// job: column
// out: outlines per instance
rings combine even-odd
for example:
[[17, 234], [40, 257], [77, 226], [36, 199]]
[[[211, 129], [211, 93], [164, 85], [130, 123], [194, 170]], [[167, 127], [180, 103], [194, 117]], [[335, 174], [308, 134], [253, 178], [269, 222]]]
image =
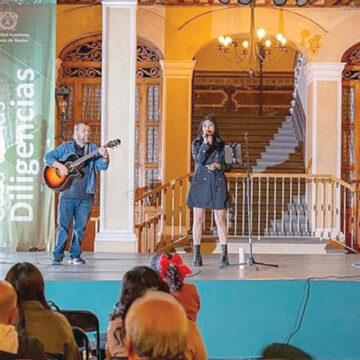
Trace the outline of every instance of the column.
[[100, 230], [96, 237], [95, 251], [118, 252], [136, 252], [136, 237], [134, 231], [134, 142], [135, 116], [136, 58], [136, 14], [137, 0], [102, 0], [103, 14], [102, 24], [103, 30], [102, 91], [102, 142], [115, 138], [121, 138], [121, 147], [110, 151], [110, 165], [108, 170], [101, 174], [100, 213]]
[[[192, 99], [192, 78], [195, 61], [190, 60], [188, 61], [161, 61], [161, 65], [163, 70], [163, 161], [163, 178], [165, 183], [181, 177], [185, 175], [190, 171], [191, 157], [191, 121]], [[166, 231], [167, 234], [171, 233], [171, 216], [174, 216], [175, 222], [175, 233], [178, 233], [178, 209], [175, 207], [175, 212], [171, 215], [171, 196], [167, 196]], [[182, 228], [184, 232], [188, 228], [190, 220], [189, 211], [186, 211], [186, 215], [182, 219]], [[187, 194], [187, 188], [185, 185], [181, 203], [185, 206]], [[179, 203], [179, 198], [176, 198], [175, 202]]]
[[[338, 178], [341, 178], [341, 154], [342, 116], [341, 112], [342, 104], [342, 73], [345, 63], [308, 63], [305, 68], [307, 84], [306, 129], [306, 143], [305, 164], [311, 164], [310, 173], [315, 174], [332, 175]], [[331, 222], [327, 216], [329, 197], [329, 185], [324, 183], [318, 183], [318, 185], [312, 184], [308, 187], [307, 197], [309, 208], [311, 212], [311, 225], [315, 236], [326, 237], [330, 234], [339, 233], [340, 216], [336, 216], [336, 220], [331, 228]], [[339, 194], [337, 194], [337, 205], [339, 206]], [[315, 211], [315, 203], [319, 204]], [[323, 200], [325, 197], [325, 205]]]
[[175, 179], [184, 175], [190, 171], [191, 137], [191, 109], [192, 103], [191, 99], [192, 91], [192, 77], [195, 61], [161, 61], [161, 65], [163, 70], [163, 112], [164, 116], [163, 141], [164, 146], [163, 151], [164, 156], [163, 161], [163, 177], [165, 182]]

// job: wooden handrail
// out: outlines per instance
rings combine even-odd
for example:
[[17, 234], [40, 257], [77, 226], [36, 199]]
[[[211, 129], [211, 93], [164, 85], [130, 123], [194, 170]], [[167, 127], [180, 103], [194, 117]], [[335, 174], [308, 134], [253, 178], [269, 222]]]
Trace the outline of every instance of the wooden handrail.
[[[334, 236], [333, 231], [343, 235], [347, 245], [351, 248], [358, 237], [357, 231], [360, 188], [358, 190], [358, 179], [352, 185], [330, 174], [291, 174], [253, 173], [249, 175], [257, 187], [256, 194], [251, 194], [257, 202], [257, 219], [255, 219], [258, 236], [282, 236], [289, 233], [293, 236], [315, 236], [325, 237]], [[134, 223], [140, 245], [145, 238], [154, 241], [154, 249], [167, 235], [172, 243], [190, 233], [190, 213], [185, 200], [188, 184], [185, 180], [192, 177], [194, 173], [187, 174], [157, 187], [141, 195], [136, 197], [137, 219]], [[246, 226], [244, 200], [240, 199], [241, 207], [235, 206], [233, 210], [234, 220], [232, 226], [233, 236], [245, 235], [247, 230]], [[236, 179], [244, 179], [235, 183], [234, 204], [238, 204], [238, 186], [243, 187], [242, 182], [248, 175], [243, 172], [233, 173], [229, 172], [224, 174], [233, 184]], [[307, 199], [300, 201], [300, 197], [306, 195], [302, 186], [314, 186], [315, 198], [310, 199], [310, 205], [314, 201], [314, 206], [308, 207]], [[287, 211], [290, 215], [289, 225], [284, 221]], [[291, 203], [295, 208], [286, 210]], [[297, 220], [297, 224], [292, 223], [292, 217]], [[278, 199], [280, 206], [275, 199], [272, 203], [271, 198]], [[142, 230], [149, 228], [149, 234]], [[295, 205], [291, 202], [297, 198]], [[156, 199], [151, 197], [157, 193]], [[266, 225], [262, 224], [265, 218]], [[311, 225], [309, 221], [315, 221]], [[302, 210], [305, 215], [301, 215]]]
[[158, 220], [160, 220], [161, 216], [161, 215], [157, 214], [159, 215], [157, 215], [150, 219], [140, 224], [136, 224], [135, 227], [136, 229], [140, 229], [140, 230], [145, 227], [152, 224], [153, 223], [154, 223]]
[[[308, 174], [293, 174], [295, 173], [287, 174], [283, 174], [273, 173], [275, 174], [269, 173], [252, 173], [251, 172], [250, 177], [255, 178], [268, 178], [266, 177], [273, 178], [317, 178], [321, 179], [326, 178], [331, 178], [331, 175], [327, 174], [314, 175]], [[232, 178], [237, 177], [246, 178], [248, 174], [244, 173], [227, 173], [224, 175], [228, 178]]]
[[[305, 179], [303, 178], [316, 179], [320, 180], [326, 178], [336, 182], [352, 191], [358, 191], [355, 186], [347, 183], [343, 180], [329, 174], [298, 174], [290, 173], [292, 174], [282, 173], [278, 173], [274, 174], [270, 173], [251, 173], [250, 176], [252, 178], [290, 178], [294, 179], [298, 178]], [[139, 201], [147, 197], [157, 193], [165, 188], [176, 185], [174, 184], [189, 177], [193, 176], [193, 173], [187, 173], [186, 175], [170, 181], [151, 190], [136, 197], [135, 202]], [[246, 178], [248, 174], [244, 173], [240, 173], [230, 172], [225, 174], [226, 178]], [[360, 182], [360, 180], [357, 180], [353, 182]]]
[[189, 173], [181, 177], [170, 181], [151, 190], [140, 195], [136, 197], [135, 198], [135, 202], [139, 201], [147, 197], [159, 192], [163, 189], [171, 186], [177, 182], [178, 182], [189, 177], [193, 173]]

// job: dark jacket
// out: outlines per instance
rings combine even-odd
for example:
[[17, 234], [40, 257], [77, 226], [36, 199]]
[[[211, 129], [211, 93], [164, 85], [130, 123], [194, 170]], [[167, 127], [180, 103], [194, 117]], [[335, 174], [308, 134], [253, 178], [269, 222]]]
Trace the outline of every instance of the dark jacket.
[[[192, 153], [195, 163], [195, 171], [193, 179], [192, 179], [187, 201], [187, 206], [209, 209], [216, 209], [218, 210], [226, 208], [230, 206], [229, 197], [226, 180], [224, 172], [228, 168], [225, 164], [224, 142], [218, 139], [214, 143], [213, 145], [204, 144], [202, 139], [198, 138], [192, 142]], [[222, 165], [220, 170], [211, 171], [205, 166], [213, 163], [218, 163]]]

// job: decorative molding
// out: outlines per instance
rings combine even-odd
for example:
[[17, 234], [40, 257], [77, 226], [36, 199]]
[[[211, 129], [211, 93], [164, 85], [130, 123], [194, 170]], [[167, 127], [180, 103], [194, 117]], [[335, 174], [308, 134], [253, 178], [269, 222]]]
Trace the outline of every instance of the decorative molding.
[[345, 59], [346, 63], [346, 65], [360, 65], [360, 48], [357, 48], [349, 54], [349, 56]]
[[307, 85], [312, 82], [319, 81], [341, 81], [342, 76], [342, 72], [346, 64], [347, 63], [339, 62], [330, 63], [322, 62], [310, 62], [304, 67]]
[[188, 79], [192, 77], [194, 68], [196, 62], [192, 60], [186, 61], [168, 61], [160, 60], [160, 64], [162, 68], [164, 78], [169, 78]]
[[148, 68], [138, 67], [136, 71], [136, 77], [139, 78], [160, 78], [160, 71], [159, 67], [154, 67]]
[[63, 71], [63, 77], [66, 78], [74, 77], [79, 78], [101, 78], [102, 73], [101, 72], [101, 68], [91, 67], [80, 67], [82, 68], [70, 67], [64, 66]]
[[63, 61], [87, 61], [85, 62], [92, 61], [102, 62], [102, 42], [101, 38], [97, 39], [92, 39], [85, 43], [81, 43], [67, 53]]
[[347, 66], [346, 66], [342, 76], [343, 76], [343, 80], [360, 80], [360, 70], [352, 70], [350, 65], [349, 70]]
[[150, 47], [146, 45], [141, 43], [141, 41], [138, 41], [137, 46], [137, 61], [140, 62], [148, 62], [157, 63], [160, 59], [160, 55]]

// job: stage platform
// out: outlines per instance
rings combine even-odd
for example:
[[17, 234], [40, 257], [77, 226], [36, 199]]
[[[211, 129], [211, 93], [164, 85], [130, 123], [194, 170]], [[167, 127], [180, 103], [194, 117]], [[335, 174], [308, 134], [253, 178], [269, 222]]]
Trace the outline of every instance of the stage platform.
[[[351, 266], [355, 262], [360, 261], [360, 255], [325, 254], [327, 255], [255, 255], [255, 259], [259, 262], [278, 264], [278, 268], [259, 266], [258, 270], [247, 267], [239, 269], [237, 256], [231, 255], [230, 260], [234, 265], [224, 269], [219, 269], [219, 255], [203, 255], [204, 267], [194, 269], [194, 275], [187, 280], [196, 284], [201, 298], [201, 308], [198, 319], [198, 324], [204, 339], [209, 357], [214, 359], [242, 359], [259, 357], [263, 348], [272, 343], [284, 343], [291, 336], [290, 343], [302, 349], [317, 359], [360, 359], [359, 327], [360, 323], [360, 269]], [[40, 268], [46, 281], [46, 296], [63, 309], [87, 309], [95, 312], [100, 319], [101, 331], [105, 333], [108, 323], [108, 316], [119, 297], [122, 277], [126, 271], [135, 266], [148, 264], [150, 256], [141, 254], [93, 253], [84, 253], [85, 265], [69, 265], [65, 258], [63, 265], [51, 266], [51, 253], [0, 252], [0, 275], [2, 279], [10, 267], [17, 262], [25, 261], [32, 262]], [[184, 261], [191, 266], [191, 254], [183, 254]]]
[[[237, 264], [239, 260], [237, 255], [230, 254], [230, 261], [232, 265], [224, 269], [219, 269], [220, 255], [203, 255], [204, 266], [194, 269], [193, 280], [301, 280], [312, 277], [339, 276], [359, 276], [350, 280], [355, 281], [360, 281], [360, 269], [352, 267], [352, 263], [360, 261], [360, 255], [329, 254], [321, 255], [282, 255], [264, 254], [254, 255], [256, 261], [266, 263], [277, 264], [279, 268], [268, 267], [259, 265], [257, 270], [253, 267], [246, 266], [241, 270]], [[54, 281], [59, 280], [63, 281], [68, 280], [72, 281], [79, 280], [97, 281], [106, 280], [121, 280], [125, 272], [135, 266], [144, 265], [149, 265], [149, 254], [98, 253], [83, 253], [83, 257], [86, 261], [86, 265], [68, 265], [68, 257], [64, 257], [63, 264], [56, 266], [51, 265], [52, 254], [45, 252], [8, 252], [2, 251], [0, 255], [0, 276], [3, 278], [10, 267], [17, 262], [27, 261], [37, 265], [42, 272], [45, 279]], [[191, 254], [180, 254], [187, 265], [191, 267], [192, 259]]]

